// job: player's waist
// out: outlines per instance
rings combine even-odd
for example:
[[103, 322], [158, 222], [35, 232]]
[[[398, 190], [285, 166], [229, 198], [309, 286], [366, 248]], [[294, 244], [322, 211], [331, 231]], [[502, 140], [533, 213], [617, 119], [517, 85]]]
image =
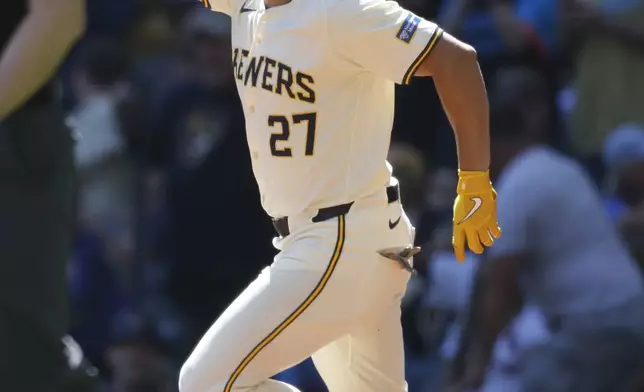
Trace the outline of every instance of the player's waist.
[[297, 229], [313, 223], [323, 222], [347, 214], [353, 210], [365, 208], [371, 206], [380, 206], [393, 203], [400, 200], [400, 192], [398, 183], [396, 180], [383, 191], [378, 192], [374, 195], [346, 203], [338, 205], [317, 209], [309, 209], [299, 214], [291, 216], [278, 218], [272, 218], [272, 222], [277, 234], [281, 237], [285, 237], [296, 231]]

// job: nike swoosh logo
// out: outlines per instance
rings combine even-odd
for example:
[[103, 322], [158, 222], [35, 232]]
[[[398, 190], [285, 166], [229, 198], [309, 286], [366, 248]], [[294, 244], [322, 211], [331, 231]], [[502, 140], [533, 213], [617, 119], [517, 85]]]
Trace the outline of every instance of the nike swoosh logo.
[[394, 229], [399, 223], [401, 219], [401, 217], [399, 217], [396, 221], [392, 222], [390, 218], [389, 223], [389, 227], [390, 229]]
[[471, 199], [474, 203], [474, 205], [467, 215], [461, 220], [458, 224], [462, 223], [472, 217], [478, 210], [481, 206], [482, 202], [481, 198], [476, 197], [472, 197]]

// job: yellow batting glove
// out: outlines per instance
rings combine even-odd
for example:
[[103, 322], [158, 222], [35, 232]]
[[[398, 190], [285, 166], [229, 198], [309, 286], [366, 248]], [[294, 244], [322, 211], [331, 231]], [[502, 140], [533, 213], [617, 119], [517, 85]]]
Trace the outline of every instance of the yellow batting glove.
[[497, 219], [496, 192], [493, 188], [489, 176], [489, 172], [471, 171], [459, 171], [459, 178], [456, 197], [453, 210], [453, 234], [452, 241], [456, 257], [459, 262], [463, 262], [465, 258], [465, 245], [466, 239], [469, 250], [477, 254], [483, 253], [484, 247], [492, 246], [496, 238], [500, 238], [501, 232]]

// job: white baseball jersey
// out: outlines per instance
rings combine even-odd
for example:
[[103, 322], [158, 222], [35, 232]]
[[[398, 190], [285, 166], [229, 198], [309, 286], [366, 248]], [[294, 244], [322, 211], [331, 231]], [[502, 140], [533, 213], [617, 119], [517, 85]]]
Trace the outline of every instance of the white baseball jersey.
[[293, 0], [288, 4], [266, 9], [263, 0], [203, 0], [211, 9], [231, 15], [233, 70], [246, 119], [247, 136], [254, 173], [259, 186], [263, 207], [272, 218], [297, 214], [308, 208], [321, 208], [346, 203], [381, 191], [390, 181], [391, 168], [386, 161], [394, 115], [394, 83], [408, 83], [416, 70], [441, 37], [442, 29], [402, 8], [395, 1], [375, 0]]

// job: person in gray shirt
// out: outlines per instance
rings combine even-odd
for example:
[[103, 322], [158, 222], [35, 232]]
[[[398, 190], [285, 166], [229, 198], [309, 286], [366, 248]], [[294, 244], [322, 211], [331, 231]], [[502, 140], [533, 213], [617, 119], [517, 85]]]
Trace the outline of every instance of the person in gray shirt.
[[[490, 359], [493, 346], [499, 334], [520, 310], [525, 299], [538, 306], [548, 318], [552, 332], [556, 335], [551, 348], [547, 345], [525, 361], [522, 377], [522, 391], [577, 392], [560, 381], [564, 378], [581, 379], [589, 376], [591, 372], [601, 373], [601, 369], [589, 370], [588, 366], [571, 369], [559, 367], [561, 374], [554, 373], [545, 363], [553, 362], [561, 353], [561, 348], [555, 348], [557, 341], [566, 341], [572, 353], [582, 349], [594, 337], [605, 340], [620, 333], [606, 334], [607, 330], [624, 332], [640, 345], [644, 334], [644, 288], [642, 276], [622, 242], [614, 225], [608, 218], [599, 195], [589, 177], [576, 162], [557, 151], [537, 142], [535, 135], [525, 131], [525, 116], [514, 102], [497, 102], [492, 111], [492, 155], [498, 193], [498, 218], [504, 235], [487, 251], [479, 269], [471, 305], [470, 318], [460, 350], [460, 369], [451, 375], [449, 391], [464, 391], [477, 388], [482, 384]], [[610, 353], [616, 362], [620, 360], [621, 350], [602, 350]], [[583, 333], [586, 339], [572, 339]], [[584, 389], [584, 392], [604, 390]], [[633, 374], [626, 374], [621, 378], [627, 378]]]

